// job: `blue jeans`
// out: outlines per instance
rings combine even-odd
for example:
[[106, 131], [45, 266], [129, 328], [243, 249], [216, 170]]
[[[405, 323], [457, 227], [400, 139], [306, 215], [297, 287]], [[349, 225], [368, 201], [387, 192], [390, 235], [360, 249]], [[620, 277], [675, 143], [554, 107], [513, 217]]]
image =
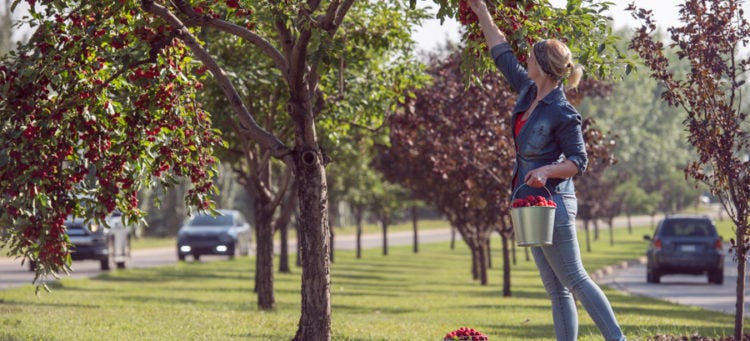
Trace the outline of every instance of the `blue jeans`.
[[625, 340], [608, 300], [602, 291], [586, 272], [581, 261], [580, 251], [576, 235], [575, 219], [577, 211], [577, 203], [575, 195], [554, 195], [554, 200], [557, 205], [552, 246], [538, 247], [532, 247], [532, 253], [540, 273], [543, 284], [551, 300], [554, 325], [557, 341], [576, 340], [578, 335], [578, 321], [576, 305], [573, 295], [579, 300], [599, 329], [606, 340]]

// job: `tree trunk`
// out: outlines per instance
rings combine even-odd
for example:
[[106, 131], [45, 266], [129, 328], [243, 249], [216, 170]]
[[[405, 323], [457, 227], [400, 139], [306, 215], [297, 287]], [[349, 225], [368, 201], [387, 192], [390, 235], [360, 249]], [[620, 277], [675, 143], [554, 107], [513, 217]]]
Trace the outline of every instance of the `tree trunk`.
[[449, 228], [451, 229], [450, 248], [451, 250], [455, 250], [456, 233], [456, 229], [453, 225]]
[[295, 263], [297, 267], [301, 267], [302, 266], [301, 259], [301, 249], [302, 247], [300, 242], [301, 230], [301, 221], [300, 223], [301, 217], [299, 213], [300, 212], [297, 212], [295, 222], [296, 222], [295, 227], [297, 239], [296, 248], [296, 261]]
[[480, 268], [479, 255], [479, 247], [473, 243], [471, 244], [469, 244], [469, 245], [471, 252], [472, 259], [471, 263], [471, 267], [472, 279], [477, 281], [480, 277], [480, 271], [479, 266]]
[[488, 269], [492, 269], [493, 268], [492, 255], [491, 238], [488, 238], [487, 241], [487, 259]]
[[[502, 243], [503, 265], [503, 297], [511, 297], [511, 263], [509, 245], [509, 241], [505, 234], [501, 233]], [[515, 256], [514, 261], [515, 263]]]
[[610, 241], [610, 245], [613, 246], [614, 246], [613, 226], [613, 220], [611, 217], [608, 221], [608, 225]]
[[[738, 271], [736, 285], [735, 325], [734, 334], [734, 340], [743, 340], [744, 320], [744, 302], [745, 284], [746, 264], [747, 244], [743, 242], [739, 242], [737, 245], [737, 271]], [[737, 228], [736, 236], [737, 240], [744, 240], [746, 229]]]
[[297, 331], [294, 340], [301, 341], [323, 341], [330, 340], [331, 326], [330, 281], [329, 246], [327, 186], [323, 161], [323, 156], [320, 150], [302, 147], [302, 151], [298, 149], [295, 161], [300, 211], [300, 228], [301, 232], [298, 237], [301, 248], [302, 275], [301, 294], [301, 315]]
[[279, 214], [279, 216], [275, 222], [276, 230], [280, 231], [280, 248], [279, 271], [281, 273], [290, 273], [288, 242], [288, 226], [295, 211], [297, 201], [296, 186], [294, 182], [293, 182], [285, 196], [284, 202], [282, 204]]
[[289, 264], [288, 237], [288, 223], [279, 226], [280, 238], [280, 245], [279, 272], [282, 273], [291, 273]]
[[257, 243], [256, 258], [256, 281], [255, 281], [259, 310], [273, 310], [275, 303], [273, 288], [273, 262], [274, 254], [273, 227], [271, 223], [272, 218], [268, 211], [264, 208], [266, 203], [258, 198], [255, 199], [255, 223]]
[[413, 230], [413, 253], [418, 253], [419, 249], [418, 244], [418, 219], [417, 208], [416, 206], [412, 206], [411, 211]]
[[364, 213], [364, 207], [361, 205], [356, 205], [354, 208], [354, 215], [356, 223], [356, 258], [358, 259], [362, 258], [362, 243], [361, 238], [362, 240], [363, 227], [362, 225]]
[[510, 243], [512, 259], [512, 264], [515, 265], [517, 264], [517, 256], [516, 254], [517, 250], [515, 240], [514, 238], [510, 238], [509, 243]]
[[593, 224], [594, 228], [594, 241], [598, 241], [599, 239], [599, 228], [598, 219], [594, 218], [596, 219], [592, 219]]
[[591, 252], [591, 243], [590, 238], [589, 223], [589, 219], [584, 219], [584, 227], [586, 234], [586, 248], [587, 252]]
[[388, 237], [388, 229], [389, 221], [388, 223], [389, 218], [383, 217], [381, 219], [382, 232], [383, 238], [383, 255], [388, 255], [388, 240], [387, 235]]
[[274, 245], [273, 237], [274, 233], [274, 227], [272, 224], [275, 208], [271, 206], [272, 199], [266, 191], [258, 190], [260, 188], [266, 188], [270, 186], [271, 182], [271, 172], [270, 161], [262, 164], [255, 164], [257, 168], [253, 175], [249, 175], [243, 183], [244, 188], [253, 196], [252, 206], [255, 224], [256, 246], [255, 286], [254, 290], [257, 294], [258, 306], [259, 310], [272, 310], [275, 305], [275, 300], [273, 286], [274, 282], [273, 273]]
[[488, 240], [484, 239], [479, 241], [477, 247], [478, 247], [477, 252], [478, 260], [477, 258], [478, 264], [478, 269], [477, 267], [480, 283], [480, 284], [484, 286], [488, 285], [488, 278], [487, 274], [488, 268], [488, 258], [487, 260], [488, 252]]

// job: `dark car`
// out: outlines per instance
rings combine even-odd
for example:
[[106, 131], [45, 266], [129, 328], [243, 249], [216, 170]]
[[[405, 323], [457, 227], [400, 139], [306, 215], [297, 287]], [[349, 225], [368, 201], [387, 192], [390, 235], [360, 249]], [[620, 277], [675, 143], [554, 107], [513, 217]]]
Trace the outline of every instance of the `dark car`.
[[[126, 268], [131, 256], [131, 241], [133, 233], [133, 229], [123, 224], [120, 218], [120, 214], [116, 212], [105, 220], [108, 227], [93, 220], [88, 220], [81, 218], [68, 217], [64, 222], [69, 240], [72, 245], [70, 252], [72, 260], [99, 260], [101, 270], [109, 270], [115, 268]], [[35, 262], [30, 262], [30, 270], [34, 271], [36, 266]]]
[[653, 236], [644, 236], [645, 240], [650, 240], [650, 245], [647, 251], [647, 283], [659, 283], [662, 275], [673, 274], [693, 274], [697, 275], [706, 274], [709, 283], [723, 284], [724, 275], [724, 252], [722, 246], [722, 237], [718, 235], [715, 225], [710, 218], [702, 216], [676, 215], [671, 215], [660, 221]]
[[250, 254], [251, 234], [251, 227], [240, 211], [234, 210], [218, 210], [219, 215], [213, 216], [209, 213], [198, 213], [188, 219], [178, 232], [177, 245], [178, 260], [184, 261], [187, 255], [191, 255], [195, 260], [199, 260], [201, 255], [227, 255], [230, 259], [237, 255], [246, 255]]

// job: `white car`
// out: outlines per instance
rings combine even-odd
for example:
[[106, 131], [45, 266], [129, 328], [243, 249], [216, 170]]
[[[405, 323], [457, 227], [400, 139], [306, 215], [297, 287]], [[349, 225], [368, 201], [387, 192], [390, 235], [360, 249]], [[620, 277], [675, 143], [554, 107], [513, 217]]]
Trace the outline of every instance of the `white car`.
[[[134, 230], [128, 226], [123, 226], [120, 212], [115, 212], [106, 219], [108, 228], [91, 220], [87, 222], [82, 218], [68, 217], [64, 223], [72, 246], [70, 254], [73, 260], [99, 260], [101, 270], [109, 270], [115, 267], [122, 269], [127, 267], [131, 257], [131, 242]], [[35, 262], [30, 262], [30, 270], [34, 271], [36, 266]]]

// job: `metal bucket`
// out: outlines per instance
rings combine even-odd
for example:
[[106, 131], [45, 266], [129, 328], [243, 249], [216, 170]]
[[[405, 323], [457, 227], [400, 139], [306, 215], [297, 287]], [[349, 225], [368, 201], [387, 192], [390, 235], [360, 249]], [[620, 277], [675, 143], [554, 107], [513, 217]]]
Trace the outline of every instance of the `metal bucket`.
[[[515, 234], [515, 238], [518, 246], [552, 246], [555, 215], [556, 207], [540, 206], [530, 206], [528, 207], [518, 207], [510, 209], [511, 218]], [[514, 200], [513, 199], [514, 193], [510, 200]]]
[[535, 206], [533, 207], [525, 207], [511, 208], [510, 211], [512, 222], [514, 228], [516, 240], [518, 246], [547, 246], [552, 245], [555, 213], [555, 207], [549, 207]]

